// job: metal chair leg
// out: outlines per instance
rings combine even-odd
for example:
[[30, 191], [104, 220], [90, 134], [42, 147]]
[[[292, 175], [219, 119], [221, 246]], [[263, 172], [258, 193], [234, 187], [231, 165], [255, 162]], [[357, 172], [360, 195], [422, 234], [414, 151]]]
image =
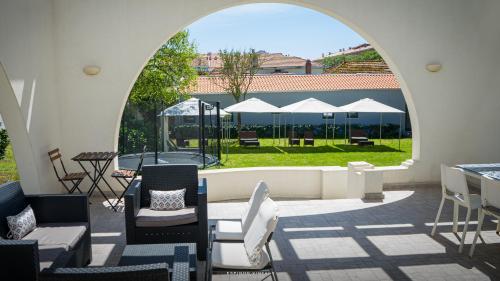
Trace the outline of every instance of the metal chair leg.
[[133, 181], [134, 180], [129, 181], [128, 182], [126, 178], [122, 179], [127, 183], [126, 185], [119, 179], [121, 178], [116, 178], [116, 179], [124, 189], [124, 190], [117, 199], [117, 200], [115, 204], [115, 208], [117, 207], [120, 202], [123, 198], [125, 194], [128, 190]]
[[271, 274], [273, 281], [278, 281], [278, 279], [276, 271], [274, 267], [274, 264], [272, 256], [269, 245], [269, 243], [266, 243], [265, 246], [269, 256], [270, 261], [269, 261], [271, 269]]
[[458, 221], [459, 211], [459, 207], [458, 203], [454, 201], [453, 212], [453, 230], [452, 228], [453, 233], [457, 233], [458, 231]]
[[63, 182], [65, 181], [61, 180], [60, 181], [65, 189], [67, 190], [68, 194], [71, 194], [72, 192], [70, 188], [68, 188], [68, 186]]
[[471, 212], [471, 208], [469, 207], [467, 210], [466, 218], [465, 223], [463, 229], [463, 231], [460, 245], [459, 249], [459, 253], [462, 253], [465, 240], [467, 232], [468, 226], [470, 219]]
[[72, 181], [71, 181], [73, 184], [73, 186], [71, 190], [71, 194], [72, 193], [76, 192], [74, 191], [77, 190], [81, 193], [79, 194], [82, 194], [82, 192], [79, 187], [80, 183], [84, 180], [82, 179], [78, 180], [76, 182]]
[[481, 231], [483, 222], [484, 220], [484, 212], [481, 211], [481, 209], [478, 210], [479, 214], [478, 223], [475, 235], [469, 252], [469, 256], [472, 257], [475, 250], [476, 243]]
[[441, 201], [440, 204], [433, 227], [431, 232], [431, 236], [434, 236], [436, 231], [437, 225], [438, 224], [445, 201], [445, 197], [443, 196]]

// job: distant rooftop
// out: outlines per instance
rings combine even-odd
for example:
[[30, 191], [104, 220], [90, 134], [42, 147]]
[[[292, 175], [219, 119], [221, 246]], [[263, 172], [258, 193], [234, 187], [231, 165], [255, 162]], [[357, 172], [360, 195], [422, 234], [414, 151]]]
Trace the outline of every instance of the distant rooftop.
[[[259, 50], [260, 58], [262, 62], [261, 68], [285, 68], [304, 67], [306, 63], [307, 59], [302, 58], [295, 56], [291, 56], [280, 53], [266, 53]], [[222, 66], [222, 62], [218, 54], [219, 53], [209, 53], [205, 54], [200, 54], [193, 62], [193, 66], [199, 68], [207, 68], [211, 69], [218, 68]], [[312, 68], [320, 68], [323, 66], [317, 62], [312, 62]]]
[[[255, 75], [248, 92], [298, 92], [327, 91], [352, 90], [385, 89], [400, 89], [399, 83], [393, 74], [327, 74], [307, 75], [272, 74], [268, 75]], [[224, 91], [219, 85], [216, 79], [221, 79], [216, 76], [198, 76], [197, 84], [192, 91], [195, 94], [211, 94], [224, 93]]]
[[350, 47], [346, 49], [345, 48], [337, 50], [339, 51], [334, 53], [329, 53], [323, 57], [334, 57], [342, 55], [350, 55], [355, 54], [374, 49], [371, 45], [367, 43], [365, 43], [352, 47]]
[[345, 61], [339, 65], [325, 70], [326, 73], [339, 74], [348, 74], [365, 73], [380, 74], [384, 73], [387, 74], [392, 73], [385, 61]]

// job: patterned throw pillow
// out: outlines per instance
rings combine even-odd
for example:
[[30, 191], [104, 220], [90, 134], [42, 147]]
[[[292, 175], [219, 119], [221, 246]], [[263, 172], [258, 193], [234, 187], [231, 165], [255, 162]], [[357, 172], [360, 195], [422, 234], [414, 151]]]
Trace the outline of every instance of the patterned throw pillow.
[[181, 189], [179, 190], [167, 191], [149, 190], [150, 194], [151, 202], [150, 209], [155, 210], [176, 210], [185, 208], [185, 202], [184, 198], [186, 189]]
[[16, 215], [7, 217], [7, 221], [10, 231], [7, 236], [8, 238], [17, 240], [21, 239], [36, 228], [36, 221], [34, 213], [29, 204], [23, 211]]

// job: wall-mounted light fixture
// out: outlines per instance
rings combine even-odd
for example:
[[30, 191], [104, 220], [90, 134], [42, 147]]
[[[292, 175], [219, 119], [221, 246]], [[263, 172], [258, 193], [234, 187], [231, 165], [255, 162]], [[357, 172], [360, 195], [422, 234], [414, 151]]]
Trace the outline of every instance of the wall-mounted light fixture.
[[91, 76], [98, 75], [96, 74], [100, 73], [101, 68], [99, 66], [93, 65], [88, 65], [83, 68], [83, 72], [88, 75]]
[[437, 72], [441, 70], [442, 66], [441, 64], [437, 63], [430, 63], [426, 65], [426, 69], [430, 72]]

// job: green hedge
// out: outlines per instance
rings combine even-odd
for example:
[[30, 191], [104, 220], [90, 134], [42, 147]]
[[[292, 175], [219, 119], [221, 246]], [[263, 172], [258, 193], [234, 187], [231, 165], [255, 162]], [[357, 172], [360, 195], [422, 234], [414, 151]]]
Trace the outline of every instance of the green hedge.
[[8, 145], [9, 145], [9, 138], [5, 129], [0, 129], [0, 160], [3, 159], [4, 159], [6, 150]]
[[[177, 136], [181, 136], [184, 138], [198, 138], [198, 125], [183, 125], [172, 128], [172, 137]], [[272, 131], [273, 127], [272, 125], [255, 125], [247, 124], [242, 126], [242, 131], [256, 131], [258, 136], [261, 138], [271, 138], [273, 135]], [[295, 125], [294, 128], [300, 136], [306, 131], [313, 131], [314, 135], [320, 138], [325, 135], [325, 125]], [[363, 130], [369, 138], [379, 138], [379, 125], [363, 125], [353, 124], [351, 126], [352, 130]], [[382, 126], [382, 138], [397, 138], [399, 134], [399, 124], [386, 124]], [[335, 137], [340, 139], [344, 138], [344, 125], [335, 125]], [[232, 125], [230, 127], [230, 134], [231, 138], [237, 138], [238, 136], [236, 126]], [[331, 136], [333, 125], [329, 123], [328, 128], [328, 135]], [[286, 128], [287, 132], [292, 129], [292, 125], [287, 125]], [[281, 126], [281, 132], [283, 138], [284, 136], [284, 126]], [[276, 127], [275, 135], [278, 135], [278, 128]]]

